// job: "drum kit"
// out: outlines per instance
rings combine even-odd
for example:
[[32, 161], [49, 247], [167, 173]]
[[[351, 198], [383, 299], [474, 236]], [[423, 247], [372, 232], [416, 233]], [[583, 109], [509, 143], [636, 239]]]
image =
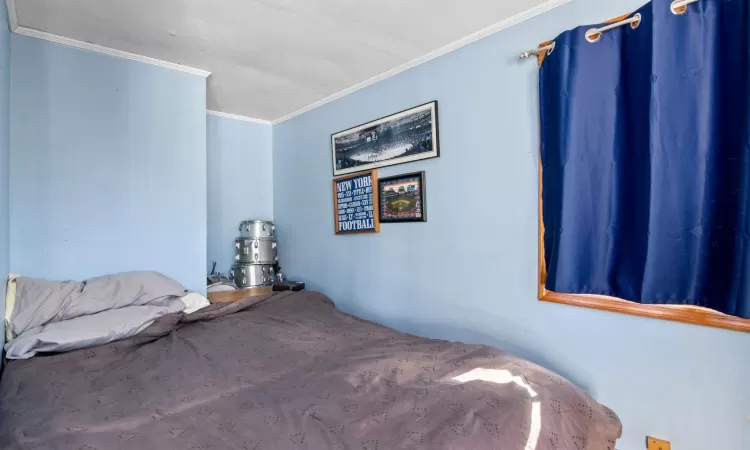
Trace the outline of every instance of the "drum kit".
[[283, 282], [283, 276], [274, 270], [278, 265], [277, 244], [275, 238], [275, 227], [272, 221], [254, 220], [242, 221], [239, 227], [240, 236], [235, 239], [234, 248], [235, 252], [234, 261], [230, 274], [230, 278], [223, 277], [219, 274], [209, 276], [209, 292], [214, 291], [262, 287], [272, 285], [275, 281]]
[[277, 244], [275, 238], [275, 227], [273, 222], [258, 220], [242, 221], [239, 228], [240, 236], [235, 241], [235, 262], [230, 273], [236, 285], [240, 288], [267, 286], [273, 284], [277, 276], [273, 268], [278, 263]]

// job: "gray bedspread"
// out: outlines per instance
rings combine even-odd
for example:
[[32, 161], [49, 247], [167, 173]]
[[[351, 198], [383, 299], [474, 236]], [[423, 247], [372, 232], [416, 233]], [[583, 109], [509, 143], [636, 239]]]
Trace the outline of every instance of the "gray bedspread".
[[9, 362], [0, 381], [0, 448], [9, 449], [145, 450], [198, 449], [224, 450], [317, 449], [389, 450], [394, 449], [612, 450], [622, 428], [616, 415], [561, 377], [536, 365], [491, 347], [425, 339], [405, 334], [341, 313], [320, 293], [299, 292], [251, 298], [231, 305], [213, 305], [192, 315], [173, 314], [162, 317], [136, 337], [97, 347]]

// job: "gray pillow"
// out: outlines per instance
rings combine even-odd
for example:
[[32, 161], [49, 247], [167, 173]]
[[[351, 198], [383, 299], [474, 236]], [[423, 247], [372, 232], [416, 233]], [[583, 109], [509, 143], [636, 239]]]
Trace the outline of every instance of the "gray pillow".
[[84, 282], [64, 281], [51, 281], [27, 277], [16, 278], [16, 296], [9, 322], [11, 336], [14, 338], [29, 330], [51, 323], [129, 306], [149, 305], [162, 306], [185, 294], [186, 290], [180, 283], [158, 272], [129, 272], [93, 278]]

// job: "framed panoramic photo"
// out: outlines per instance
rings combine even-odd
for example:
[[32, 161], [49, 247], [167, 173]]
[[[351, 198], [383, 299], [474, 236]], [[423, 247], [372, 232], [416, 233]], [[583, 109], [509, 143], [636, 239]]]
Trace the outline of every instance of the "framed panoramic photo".
[[378, 192], [378, 181], [377, 169], [333, 179], [334, 221], [336, 234], [375, 233], [380, 232]]
[[431, 158], [439, 157], [438, 120], [438, 112], [437, 101], [425, 104], [331, 135], [333, 174], [337, 176], [371, 169]]
[[378, 191], [380, 202], [380, 223], [397, 222], [426, 222], [425, 179], [425, 171], [400, 175], [380, 179]]

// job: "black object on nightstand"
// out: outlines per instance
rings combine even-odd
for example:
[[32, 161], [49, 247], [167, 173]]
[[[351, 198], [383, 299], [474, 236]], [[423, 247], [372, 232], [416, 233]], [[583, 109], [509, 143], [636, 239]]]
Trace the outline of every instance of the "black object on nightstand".
[[277, 282], [273, 284], [273, 291], [289, 291], [287, 290], [296, 291], [302, 291], [305, 287], [305, 282], [287, 281]]

